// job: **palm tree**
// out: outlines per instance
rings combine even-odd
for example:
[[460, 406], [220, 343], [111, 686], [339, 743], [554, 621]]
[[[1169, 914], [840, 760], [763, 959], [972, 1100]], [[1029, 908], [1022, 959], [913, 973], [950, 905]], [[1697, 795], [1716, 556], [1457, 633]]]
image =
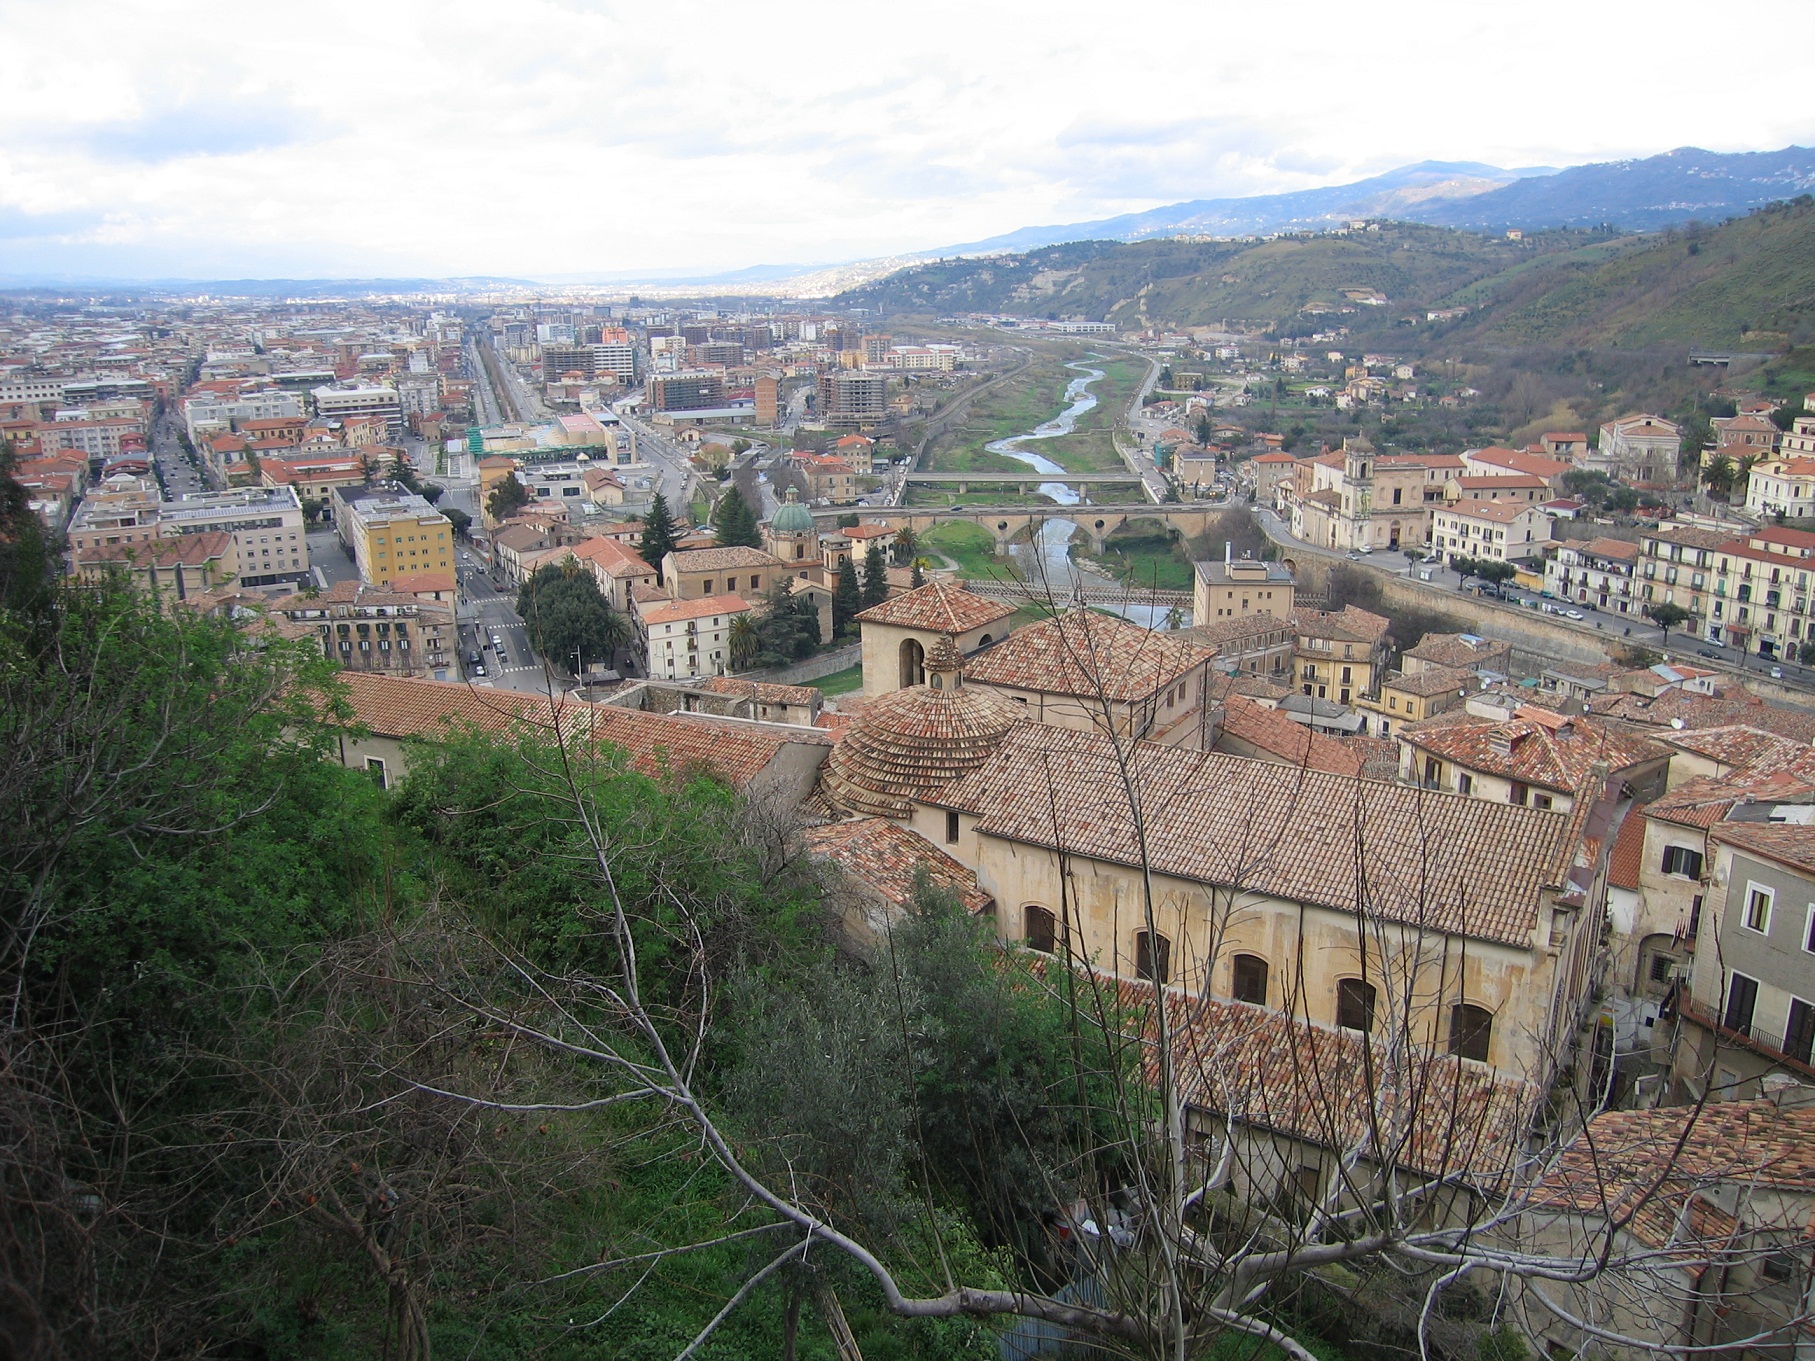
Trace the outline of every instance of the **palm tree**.
[[760, 634], [749, 613], [738, 615], [729, 627], [728, 636], [730, 659], [733, 669], [738, 671], [747, 670], [753, 663], [760, 646]]
[[1739, 472], [1739, 467], [1729, 455], [1722, 454], [1717, 456], [1704, 466], [1702, 473], [1702, 479], [1712, 492], [1723, 497], [1729, 496]]
[[1752, 469], [1765, 458], [1765, 454], [1747, 454], [1738, 460], [1737, 467], [1729, 497], [1744, 500]]

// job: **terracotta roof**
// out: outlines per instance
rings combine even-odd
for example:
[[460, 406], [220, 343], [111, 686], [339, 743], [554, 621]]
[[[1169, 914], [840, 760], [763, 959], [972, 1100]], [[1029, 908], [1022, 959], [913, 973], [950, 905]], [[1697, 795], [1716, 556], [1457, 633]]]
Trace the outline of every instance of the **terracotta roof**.
[[1277, 709], [1267, 708], [1237, 693], [1230, 693], [1222, 701], [1222, 719], [1216, 750], [1226, 739], [1252, 747], [1256, 751], [1237, 753], [1341, 775], [1359, 776], [1363, 764], [1359, 753], [1350, 751], [1345, 741], [1314, 732]]
[[1270, 633], [1285, 632], [1288, 643], [1295, 635], [1292, 622], [1267, 612], [1258, 612], [1210, 620], [1182, 631], [1185, 636], [1212, 647], [1216, 647], [1257, 638]]
[[1088, 609], [1076, 609], [1022, 628], [969, 658], [965, 672], [975, 683], [1127, 703], [1143, 701], [1211, 659], [1212, 651], [1194, 642]]
[[1472, 673], [1460, 668], [1443, 668], [1439, 667], [1413, 674], [1395, 673], [1382, 680], [1382, 688], [1395, 690], [1403, 694], [1424, 698], [1439, 694], [1466, 691], [1471, 688]]
[[1734, 769], [1780, 768], [1788, 763], [1815, 755], [1815, 750], [1808, 742], [1766, 731], [1763, 727], [1744, 723], [1693, 730], [1673, 731], [1658, 734], [1656, 740], [1687, 753], [1698, 755]]
[[[1507, 1181], [1522, 1158], [1525, 1139], [1542, 1097], [1542, 1087], [1501, 1074], [1486, 1065], [1420, 1050], [1399, 1061], [1383, 1061], [1378, 1041], [1370, 1048], [1357, 1033], [1312, 1023], [1270, 1009], [1217, 998], [1192, 998], [1168, 989], [1168, 1015], [1174, 1029], [1173, 1067], [1184, 1104], [1326, 1148], [1355, 1149], [1382, 1132], [1394, 1141], [1394, 1160], [1423, 1172], [1491, 1187]], [[1129, 1028], [1144, 1039], [1144, 1072], [1150, 1084], [1160, 1078], [1152, 1023], [1155, 1000], [1152, 985], [1117, 980], [1115, 998]], [[1411, 1115], [1376, 1132], [1368, 1124], [1383, 1109]], [[1333, 1099], [1334, 1092], [1357, 1096], [1373, 1089], [1374, 1099]]]
[[1279, 683], [1263, 675], [1243, 672], [1232, 675], [1213, 675], [1211, 683], [1213, 694], [1221, 695], [1236, 694], [1255, 700], [1271, 700], [1276, 701], [1297, 692], [1289, 686]]
[[888, 525], [870, 524], [860, 524], [855, 526], [843, 526], [838, 531], [839, 535], [850, 539], [861, 540], [885, 537], [894, 533], [894, 528]]
[[1462, 767], [1553, 790], [1576, 793], [1590, 783], [1595, 763], [1604, 763], [1611, 774], [1668, 755], [1648, 739], [1616, 732], [1605, 725], [1523, 705], [1509, 721], [1480, 720], [1401, 729], [1401, 741]]
[[599, 570], [614, 578], [655, 577], [656, 571], [642, 557], [615, 539], [593, 536], [573, 546], [574, 557], [595, 564]]
[[912, 803], [977, 769], [994, 755], [1020, 716], [1017, 708], [986, 690], [964, 685], [938, 690], [922, 684], [871, 699], [839, 740], [835, 751], [822, 770], [821, 785], [832, 803], [860, 815], [901, 818], [911, 813]]
[[1294, 612], [1293, 623], [1298, 635], [1340, 641], [1359, 642], [1374, 645], [1385, 639], [1391, 626], [1391, 620], [1351, 605], [1345, 605], [1342, 610], [1331, 612], [1303, 608]]
[[455, 574], [451, 571], [430, 571], [390, 578], [389, 585], [392, 591], [407, 595], [440, 591], [453, 591], [456, 586]]
[[1009, 617], [1016, 612], [1013, 606], [973, 593], [957, 583], [932, 582], [863, 610], [855, 617], [859, 623], [874, 623], [912, 629], [960, 635]]
[[136, 567], [199, 567], [222, 558], [232, 551], [233, 536], [225, 531], [205, 531], [196, 533], [153, 539], [135, 544], [95, 545], [78, 550], [76, 560], [79, 564], [100, 566], [124, 564]]
[[638, 612], [646, 624], [672, 623], [714, 615], [741, 614], [753, 608], [740, 596], [735, 594], [717, 594], [711, 596], [680, 600], [666, 600], [660, 603], [639, 604]]
[[1815, 825], [1727, 820], [1712, 826], [1709, 840], [1732, 845], [1806, 872], [1815, 873]]
[[1804, 1196], [1815, 1186], [1815, 1108], [1785, 1109], [1766, 1099], [1600, 1113], [1564, 1150], [1533, 1190], [1533, 1205], [1589, 1215], [1595, 1219], [1630, 1220], [1629, 1231], [1642, 1242], [1657, 1248], [1683, 1239], [1683, 1209], [1694, 1209], [1698, 1222], [1689, 1224], [1689, 1238], [1722, 1238], [1740, 1225], [1707, 1197], [1722, 1182], [1745, 1188], [1773, 1187]]
[[1641, 547], [1636, 543], [1603, 537], [1598, 537], [1581, 546], [1582, 551], [1598, 556], [1614, 558], [1629, 561], [1638, 559]]
[[1653, 696], [1622, 692], [1599, 695], [1588, 703], [1592, 714], [1646, 728], [1670, 728], [1680, 721], [1684, 728], [1699, 728], [1735, 723], [1754, 725], [1768, 724], [1779, 733], [1806, 742], [1815, 741], [1815, 711], [1766, 705], [1755, 696], [1713, 697], [1672, 688]]
[[673, 554], [678, 572], [687, 573], [756, 567], [782, 566], [780, 560], [761, 550], [741, 545], [734, 546], [678, 550]]
[[916, 871], [923, 870], [933, 885], [953, 891], [969, 912], [982, 913], [992, 908], [995, 899], [978, 887], [976, 874], [916, 834], [884, 818], [872, 817], [805, 829], [801, 836], [811, 855], [828, 860], [873, 889], [885, 902], [905, 908], [912, 903]]
[[1472, 464], [1503, 467], [1518, 473], [1534, 475], [1548, 479], [1559, 477], [1574, 465], [1525, 451], [1499, 447], [1489, 447], [1469, 452], [1464, 462]]
[[1707, 549], [1717, 548], [1731, 541], [1732, 533], [1708, 530], [1693, 526], [1672, 524], [1659, 526], [1654, 530], [1644, 531], [1640, 537], [1644, 539], [1656, 539], [1689, 547]]
[[1406, 651], [1403, 656], [1430, 663], [1442, 668], [1469, 668], [1486, 665], [1491, 669], [1500, 670], [1510, 660], [1511, 643], [1469, 634], [1426, 633], [1416, 646]]
[[587, 735], [625, 750], [634, 769], [653, 776], [695, 765], [709, 769], [740, 789], [761, 773], [787, 744], [787, 740], [752, 728], [710, 728], [671, 717], [623, 708], [495, 689], [480, 689], [460, 683], [410, 679], [350, 671], [337, 677], [348, 688], [355, 724], [382, 736], [437, 738], [464, 724], [489, 732], [506, 733], [528, 726], [553, 736], [558, 722], [564, 734]]
[[1646, 805], [1636, 803], [1627, 811], [1611, 850], [1608, 871], [1608, 882], [1612, 886], [1635, 891], [1639, 888], [1646, 827]]
[[1491, 491], [1496, 489], [1511, 490], [1521, 489], [1536, 490], [1548, 488], [1549, 484], [1543, 477], [1520, 473], [1477, 473], [1457, 476], [1454, 480], [1463, 490], [1474, 490]]
[[[1556, 813], [1212, 753], [1135, 742], [1129, 754], [1155, 872], [1353, 912], [1362, 894], [1370, 910], [1389, 920], [1409, 921], [1447, 932], [1528, 947], [1537, 922], [1541, 890], [1560, 883], [1575, 859], [1570, 820]], [[1140, 864], [1120, 762], [1109, 738], [1045, 725], [1020, 724], [976, 771], [925, 801], [978, 815], [978, 833], [1126, 865]]]
[[812, 707], [821, 700], [821, 691], [809, 686], [794, 686], [722, 676], [701, 681], [699, 688], [710, 692], [752, 698], [762, 703]]
[[1504, 524], [1510, 522], [1535, 508], [1524, 502], [1469, 500], [1465, 498], [1449, 506], [1438, 508], [1438, 513], [1447, 513], [1458, 517]]

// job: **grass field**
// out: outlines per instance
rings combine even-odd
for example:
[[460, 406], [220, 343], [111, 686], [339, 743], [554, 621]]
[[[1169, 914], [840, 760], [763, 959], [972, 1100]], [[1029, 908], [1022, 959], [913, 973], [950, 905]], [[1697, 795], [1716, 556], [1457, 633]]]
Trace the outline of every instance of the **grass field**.
[[1191, 590], [1194, 583], [1194, 567], [1185, 553], [1182, 541], [1175, 542], [1158, 533], [1137, 533], [1128, 535], [1114, 534], [1109, 537], [1105, 555], [1079, 554], [1137, 589]]
[[963, 422], [934, 441], [923, 464], [928, 471], [956, 472], [975, 471], [1018, 471], [1026, 466], [1008, 457], [987, 452], [983, 446], [992, 441], [1028, 431], [1063, 409], [1064, 386], [1075, 375], [1055, 361], [1037, 360], [1020, 373], [982, 394], [971, 405]]
[[1009, 506], [1025, 506], [1031, 508], [1056, 505], [1051, 498], [1030, 492], [1024, 496], [1011, 487], [1000, 486], [963, 493], [945, 491], [936, 487], [910, 486], [903, 504], [910, 507]]
[[862, 687], [863, 681], [861, 666], [854, 666], [805, 684], [821, 691], [827, 698], [859, 691]]
[[994, 537], [980, 526], [964, 522], [954, 522], [937, 526], [921, 536], [921, 542], [930, 549], [943, 554], [958, 563], [960, 575], [966, 578], [1012, 577], [1018, 575], [1011, 560], [994, 556]]

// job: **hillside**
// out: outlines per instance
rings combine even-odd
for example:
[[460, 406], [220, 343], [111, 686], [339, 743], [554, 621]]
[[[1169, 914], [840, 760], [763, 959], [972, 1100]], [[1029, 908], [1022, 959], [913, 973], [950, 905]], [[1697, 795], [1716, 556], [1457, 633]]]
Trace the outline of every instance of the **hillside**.
[[1409, 224], [1393, 224], [1378, 232], [1284, 237], [1268, 241], [1080, 243], [990, 259], [944, 260], [906, 270], [839, 296], [837, 302], [885, 312], [948, 313], [974, 311], [1111, 320], [1127, 328], [1160, 321], [1176, 324], [1213, 324], [1223, 319], [1279, 321], [1312, 304], [1344, 305], [1352, 291], [1384, 296], [1390, 312], [1414, 311], [1481, 278], [1506, 271], [1545, 246]]
[[1710, 228], [1636, 240], [1610, 251], [1590, 249], [1541, 259], [1525, 272], [1486, 279], [1449, 302], [1490, 302], [1481, 315], [1451, 337], [1494, 344], [1592, 346], [1628, 349], [1661, 346], [1701, 346], [1756, 351], [1776, 350], [1815, 337], [1815, 204], [1805, 199]]

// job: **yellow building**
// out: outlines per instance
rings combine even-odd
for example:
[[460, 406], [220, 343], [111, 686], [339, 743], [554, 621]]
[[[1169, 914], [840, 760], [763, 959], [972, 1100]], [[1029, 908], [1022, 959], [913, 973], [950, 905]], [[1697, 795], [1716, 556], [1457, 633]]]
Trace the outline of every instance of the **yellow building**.
[[362, 581], [372, 585], [389, 585], [395, 578], [445, 572], [451, 580], [455, 571], [452, 523], [419, 495], [391, 486], [339, 489], [333, 494], [337, 535], [352, 552]]

